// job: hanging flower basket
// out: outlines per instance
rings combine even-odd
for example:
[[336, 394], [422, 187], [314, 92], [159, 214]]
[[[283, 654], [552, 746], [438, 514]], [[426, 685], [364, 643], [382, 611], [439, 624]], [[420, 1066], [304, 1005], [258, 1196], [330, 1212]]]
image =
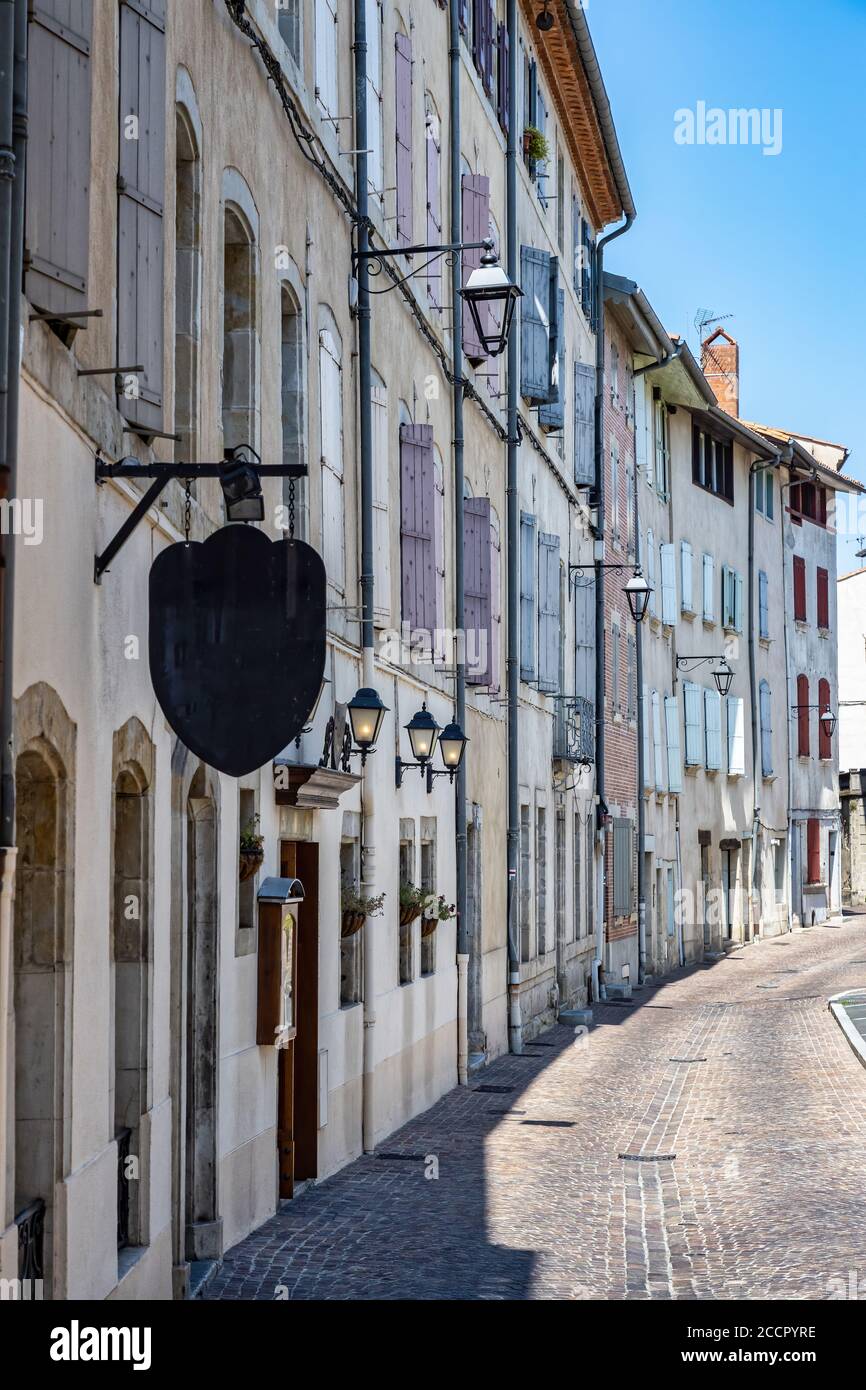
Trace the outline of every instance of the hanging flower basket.
[[239, 852], [239, 881], [244, 882], [254, 876], [263, 863], [264, 855], [263, 849], [245, 849], [241, 848]]
[[433, 935], [438, 925], [438, 918], [433, 918], [423, 917], [421, 925], [421, 936], [425, 939]]
[[356, 934], [364, 925], [367, 913], [347, 909], [343, 911], [342, 915], [341, 932], [341, 938], [346, 939]]
[[447, 921], [456, 915], [455, 905], [448, 905], [443, 895], [429, 894], [426, 899], [423, 911], [421, 930], [422, 938], [430, 937], [435, 931], [440, 921]]
[[400, 916], [399, 920], [401, 925], [408, 925], [416, 919], [421, 913], [421, 908], [420, 904], [416, 905], [405, 904], [400, 906]]

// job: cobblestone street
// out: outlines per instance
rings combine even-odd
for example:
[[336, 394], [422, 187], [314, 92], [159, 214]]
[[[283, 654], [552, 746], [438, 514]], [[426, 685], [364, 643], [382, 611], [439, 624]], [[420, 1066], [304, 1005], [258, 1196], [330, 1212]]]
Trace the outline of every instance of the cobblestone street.
[[[559, 1025], [529, 1046], [526, 1057], [503, 1057], [465, 1089], [456, 1089], [367, 1156], [285, 1205], [277, 1216], [228, 1253], [206, 1296], [227, 1299], [825, 1299], [855, 1276], [866, 1291], [866, 1230], [862, 1192], [866, 1162], [866, 1073], [826, 1007], [829, 995], [866, 983], [866, 916], [848, 917], [841, 927], [818, 927], [754, 945], [638, 992], [635, 1004], [597, 1006], [590, 1036], [576, 1040], [571, 1029]], [[431, 1154], [438, 1161], [438, 1180], [425, 1177]]]

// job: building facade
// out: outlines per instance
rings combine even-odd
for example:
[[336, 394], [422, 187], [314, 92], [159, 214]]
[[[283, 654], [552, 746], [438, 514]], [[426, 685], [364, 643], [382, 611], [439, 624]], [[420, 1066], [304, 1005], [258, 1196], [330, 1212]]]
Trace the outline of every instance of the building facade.
[[866, 903], [866, 828], [863, 811], [863, 799], [866, 794], [866, 628], [864, 624], [864, 580], [866, 568], [838, 577], [836, 589], [839, 651], [838, 668], [838, 724], [841, 836], [841, 894], [843, 904], [850, 906]]

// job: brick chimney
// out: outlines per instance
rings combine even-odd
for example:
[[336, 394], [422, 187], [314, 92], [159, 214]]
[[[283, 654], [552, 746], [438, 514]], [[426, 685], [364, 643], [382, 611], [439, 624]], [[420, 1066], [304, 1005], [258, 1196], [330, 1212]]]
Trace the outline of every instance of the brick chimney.
[[702, 343], [701, 358], [702, 370], [713, 390], [720, 408], [734, 417], [739, 416], [739, 348], [737, 343], [723, 328], [719, 328]]

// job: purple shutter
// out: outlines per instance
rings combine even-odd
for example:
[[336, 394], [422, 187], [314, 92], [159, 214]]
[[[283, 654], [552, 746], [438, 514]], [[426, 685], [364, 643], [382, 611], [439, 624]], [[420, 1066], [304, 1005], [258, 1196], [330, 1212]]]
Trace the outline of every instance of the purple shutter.
[[[442, 223], [440, 193], [440, 150], [436, 117], [430, 116], [426, 130], [426, 186], [427, 208], [427, 245], [442, 245]], [[433, 261], [427, 270], [427, 285], [430, 302], [437, 308], [441, 307], [442, 262], [440, 258]]]
[[496, 0], [484, 0], [485, 16], [484, 54], [483, 71], [483, 84], [487, 96], [492, 99], [495, 91], [494, 72], [494, 53], [497, 31]]
[[413, 628], [424, 628], [432, 634], [437, 624], [436, 606], [435, 523], [435, 487], [432, 426], [426, 425], [404, 425], [400, 429], [401, 496], [401, 562], [402, 618]]
[[[492, 679], [493, 661], [491, 598], [491, 540], [490, 501], [486, 498], [467, 498], [464, 503], [464, 629], [466, 636], [467, 670], [466, 677], [468, 684], [489, 685]], [[470, 658], [475, 669], [469, 670]]]
[[[462, 180], [462, 241], [467, 242], [478, 242], [489, 236], [489, 177], [482, 175], [464, 174]], [[462, 313], [463, 333], [463, 351], [469, 361], [475, 363], [483, 361], [486, 356], [468, 306], [464, 300]], [[480, 248], [462, 252], [462, 284], [466, 284], [472, 270], [480, 265], [482, 252]]]
[[405, 246], [411, 244], [412, 232], [412, 55], [411, 42], [405, 35], [398, 33], [395, 38], [396, 156], [396, 223], [398, 244]]

